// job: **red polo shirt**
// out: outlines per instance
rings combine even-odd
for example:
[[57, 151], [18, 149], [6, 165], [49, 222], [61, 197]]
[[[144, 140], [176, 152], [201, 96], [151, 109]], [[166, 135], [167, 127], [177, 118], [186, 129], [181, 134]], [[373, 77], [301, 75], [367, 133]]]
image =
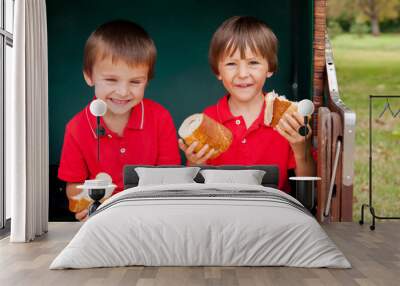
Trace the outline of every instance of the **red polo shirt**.
[[213, 160], [208, 160], [206, 164], [213, 165], [278, 165], [279, 169], [279, 181], [278, 188], [286, 192], [290, 192], [287, 175], [287, 170], [296, 168], [296, 164], [293, 152], [287, 140], [271, 127], [264, 125], [264, 107], [257, 118], [248, 129], [242, 116], [235, 117], [230, 111], [228, 103], [228, 94], [218, 101], [216, 105], [211, 106], [205, 109], [204, 113], [222, 124], [226, 127], [230, 129], [233, 135], [233, 141], [229, 149]]
[[94, 179], [99, 172], [106, 172], [113, 178], [113, 183], [117, 185], [114, 194], [123, 190], [123, 166], [129, 164], [158, 165], [170, 165], [181, 164], [175, 127], [171, 116], [167, 110], [159, 104], [149, 99], [143, 99], [142, 102], [133, 107], [129, 120], [121, 136], [110, 130], [101, 117], [101, 124], [105, 129], [105, 135], [100, 137], [100, 163], [97, 156], [96, 118], [90, 113], [89, 105], [83, 110], [73, 117], [66, 127], [64, 141], [58, 174], [59, 178], [67, 182], [82, 182], [86, 179]]

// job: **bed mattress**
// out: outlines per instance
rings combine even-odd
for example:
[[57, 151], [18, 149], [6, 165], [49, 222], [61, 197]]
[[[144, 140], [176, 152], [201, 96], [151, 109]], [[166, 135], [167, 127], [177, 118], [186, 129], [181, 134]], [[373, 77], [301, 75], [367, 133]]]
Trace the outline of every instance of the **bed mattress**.
[[279, 266], [349, 268], [350, 264], [341, 252], [327, 235], [312, 215], [296, 200], [287, 194], [276, 189], [254, 185], [226, 184], [192, 184], [142, 186], [129, 189], [110, 198], [85, 222], [72, 240], [50, 265], [50, 269], [105, 267], [111, 267], [135, 265], [156, 266]]

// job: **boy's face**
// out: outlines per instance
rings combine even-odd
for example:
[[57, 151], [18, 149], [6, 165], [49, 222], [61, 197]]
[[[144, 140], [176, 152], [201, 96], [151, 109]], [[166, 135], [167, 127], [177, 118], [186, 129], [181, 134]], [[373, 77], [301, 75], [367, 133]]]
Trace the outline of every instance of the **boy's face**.
[[109, 112], [114, 115], [122, 115], [128, 112], [143, 99], [145, 90], [148, 80], [148, 73], [149, 67], [146, 65], [130, 66], [121, 60], [119, 60], [112, 62], [111, 56], [106, 58], [97, 60], [93, 66], [91, 75], [84, 73], [85, 80], [89, 86], [94, 86], [96, 97], [105, 101], [107, 105], [107, 113]]
[[218, 79], [222, 81], [223, 85], [233, 98], [242, 102], [247, 102], [262, 94], [263, 87], [266, 79], [274, 74], [268, 71], [268, 64], [267, 60], [258, 54], [254, 54], [248, 46], [245, 52], [245, 57], [241, 58], [239, 49], [238, 48], [232, 56], [227, 55], [220, 60], [218, 64], [218, 68], [219, 72]]

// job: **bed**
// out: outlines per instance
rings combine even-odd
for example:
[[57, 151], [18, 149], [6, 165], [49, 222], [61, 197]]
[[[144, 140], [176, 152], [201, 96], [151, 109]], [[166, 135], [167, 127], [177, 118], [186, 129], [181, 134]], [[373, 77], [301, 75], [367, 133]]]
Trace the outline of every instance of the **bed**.
[[[130, 166], [125, 169], [125, 182], [128, 188], [124, 191], [108, 199], [82, 226], [78, 233], [50, 265], [50, 269], [109, 267], [136, 265], [153, 266], [277, 266], [351, 268], [350, 264], [341, 252], [325, 233], [316, 220], [296, 199], [272, 187], [277, 180], [277, 168], [273, 166], [253, 166], [245, 169], [263, 170], [264, 174], [260, 178], [260, 184], [226, 183], [207, 181], [201, 184], [203, 174], [195, 174], [193, 183], [175, 183], [159, 184], [137, 185], [138, 180], [137, 167]], [[238, 167], [221, 167], [230, 170]]]

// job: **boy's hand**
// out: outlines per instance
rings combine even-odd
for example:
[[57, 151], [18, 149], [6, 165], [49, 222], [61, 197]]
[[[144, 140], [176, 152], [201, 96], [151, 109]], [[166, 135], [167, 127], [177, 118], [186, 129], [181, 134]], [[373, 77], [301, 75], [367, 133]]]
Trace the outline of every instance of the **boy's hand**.
[[295, 155], [300, 155], [304, 154], [305, 143], [305, 139], [308, 140], [311, 138], [311, 129], [309, 124], [307, 124], [307, 128], [309, 131], [306, 138], [299, 134], [300, 127], [304, 125], [304, 117], [297, 112], [290, 114], [284, 114], [276, 127], [276, 131], [278, 131], [281, 135], [287, 139], [291, 146]]
[[181, 138], [178, 140], [179, 148], [184, 152], [188, 162], [189, 162], [189, 165], [200, 165], [205, 164], [206, 161], [215, 153], [214, 149], [209, 150], [209, 148], [208, 144], [204, 145], [201, 149], [201, 150], [196, 153], [194, 153], [195, 148], [198, 144], [200, 142], [196, 141], [194, 142], [188, 147]]
[[88, 209], [85, 209], [80, 212], [78, 212], [75, 214], [75, 218], [80, 221], [83, 222], [87, 220], [88, 218]]

